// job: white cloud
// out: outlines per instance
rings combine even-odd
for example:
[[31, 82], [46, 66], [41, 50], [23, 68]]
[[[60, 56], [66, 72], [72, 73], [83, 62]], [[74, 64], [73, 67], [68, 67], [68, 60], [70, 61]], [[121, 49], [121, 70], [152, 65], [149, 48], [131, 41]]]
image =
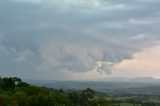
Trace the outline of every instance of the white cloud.
[[130, 19], [129, 22], [132, 24], [143, 25], [147, 25], [152, 24], [152, 22], [143, 20]]
[[[128, 60], [127, 59], [117, 64], [114, 64], [114, 70], [115, 71], [110, 71], [113, 73], [111, 74], [107, 74], [106, 76], [106, 73], [102, 71], [100, 71], [100, 73], [95, 70], [86, 72], [84, 73], [79, 73], [81, 74], [66, 72], [75, 80], [82, 80], [93, 79], [100, 78], [117, 77], [148, 77], [148, 76], [156, 78], [160, 78], [160, 70], [159, 66], [160, 60], [160, 45], [157, 45], [143, 50], [139, 52], [135, 53], [134, 54], [132, 59]], [[103, 63], [105, 64], [108, 64], [113, 65], [112, 63], [101, 62], [97, 62], [98, 66], [100, 66], [100, 68]], [[111, 66], [107, 67], [105, 68], [107, 69]]]
[[102, 51], [98, 51], [101, 50], [95, 47], [95, 48], [84, 47], [79, 45], [66, 44], [64, 45], [61, 44], [59, 45], [52, 43], [54, 44], [50, 43], [52, 44], [47, 44], [43, 45], [41, 50], [42, 60], [42, 64], [38, 68], [39, 70], [48, 71], [53, 71], [64, 70], [76, 72], [82, 72], [89, 71], [93, 69], [94, 69], [95, 65], [97, 60], [100, 60], [102, 57]]
[[112, 72], [114, 68], [115, 64], [112, 62], [104, 62], [106, 61], [102, 62], [104, 61], [98, 61], [100, 62], [97, 61], [96, 71], [101, 73], [105, 72], [107, 74], [112, 74]]
[[132, 36], [131, 39], [132, 40], [142, 40], [147, 36], [143, 33], [140, 33], [140, 34]]
[[38, 4], [42, 3], [46, 5], [50, 6], [54, 8], [56, 7], [57, 8], [61, 11], [62, 10], [66, 11], [67, 10], [72, 10], [74, 7], [77, 11], [79, 9], [83, 11], [83, 12], [85, 11], [89, 11], [87, 10], [91, 11], [104, 10], [118, 10], [125, 9], [126, 7], [126, 5], [124, 4], [112, 4], [106, 1], [100, 0], [13, 0], [19, 2], [24, 2]]
[[17, 2], [21, 2], [34, 3], [41, 3], [45, 0], [13, 0]]

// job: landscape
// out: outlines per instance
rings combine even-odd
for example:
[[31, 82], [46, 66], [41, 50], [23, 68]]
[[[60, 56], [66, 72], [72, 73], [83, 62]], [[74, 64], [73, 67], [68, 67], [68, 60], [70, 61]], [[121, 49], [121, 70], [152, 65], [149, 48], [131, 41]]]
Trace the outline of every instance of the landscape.
[[[160, 104], [160, 84], [157, 79], [149, 78], [117, 78], [107, 79], [110, 81], [98, 81], [48, 81], [44, 80], [39, 81], [35, 80], [28, 80], [24, 83], [20, 78], [14, 77], [6, 78], [6, 77], [0, 79], [0, 102], [1, 106], [159, 106]], [[150, 82], [145, 82], [143, 81], [147, 80]]]
[[0, 106], [160, 106], [160, 0], [0, 0]]

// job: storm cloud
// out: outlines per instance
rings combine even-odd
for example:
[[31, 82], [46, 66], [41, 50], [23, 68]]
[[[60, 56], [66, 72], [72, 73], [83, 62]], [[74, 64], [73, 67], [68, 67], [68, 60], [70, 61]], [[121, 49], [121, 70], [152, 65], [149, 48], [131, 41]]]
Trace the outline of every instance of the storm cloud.
[[111, 74], [115, 65], [123, 61], [123, 60], [132, 59], [133, 54], [144, 49], [157, 44], [160, 39], [160, 29], [159, 31], [160, 23], [160, 0], [88, 0], [0, 0], [0, 60], [1, 74], [16, 73], [14, 74], [23, 73], [22, 76], [29, 75], [35, 72], [36, 73], [46, 72], [46, 73], [63, 71], [82, 72], [86, 72], [96, 70], [99, 72], [104, 72], [107, 74]]

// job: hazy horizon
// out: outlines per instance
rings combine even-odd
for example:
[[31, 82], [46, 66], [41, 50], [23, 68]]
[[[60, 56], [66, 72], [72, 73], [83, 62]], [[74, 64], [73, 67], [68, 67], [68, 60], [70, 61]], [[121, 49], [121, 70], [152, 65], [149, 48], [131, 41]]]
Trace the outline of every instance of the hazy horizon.
[[0, 0], [0, 74], [1, 77], [8, 76], [16, 76], [25, 79], [60, 80], [78, 80], [97, 79], [121, 77], [135, 78], [136, 77], [147, 77], [160, 78], [160, 69], [159, 65], [160, 61], [160, 7], [160, 0]]

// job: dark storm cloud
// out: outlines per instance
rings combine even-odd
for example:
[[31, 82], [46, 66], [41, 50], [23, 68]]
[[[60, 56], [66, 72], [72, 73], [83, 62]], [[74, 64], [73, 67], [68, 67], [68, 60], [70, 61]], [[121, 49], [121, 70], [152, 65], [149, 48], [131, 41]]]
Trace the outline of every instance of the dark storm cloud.
[[[76, 72], [84, 72], [92, 70], [97, 67], [97, 71], [103, 71], [110, 74], [115, 64], [119, 63], [125, 59], [132, 59], [132, 55], [136, 52], [155, 44], [160, 38], [159, 34], [160, 20], [160, 0], [111, 0], [105, 1], [107, 0], [33, 0], [1, 0], [0, 3], [0, 58], [1, 58], [0, 62], [1, 70], [9, 70], [6, 72], [22, 73], [23, 72], [29, 75], [35, 71], [45, 71], [49, 73], [53, 71], [66, 70]], [[0, 72], [4, 74], [4, 71]]]

